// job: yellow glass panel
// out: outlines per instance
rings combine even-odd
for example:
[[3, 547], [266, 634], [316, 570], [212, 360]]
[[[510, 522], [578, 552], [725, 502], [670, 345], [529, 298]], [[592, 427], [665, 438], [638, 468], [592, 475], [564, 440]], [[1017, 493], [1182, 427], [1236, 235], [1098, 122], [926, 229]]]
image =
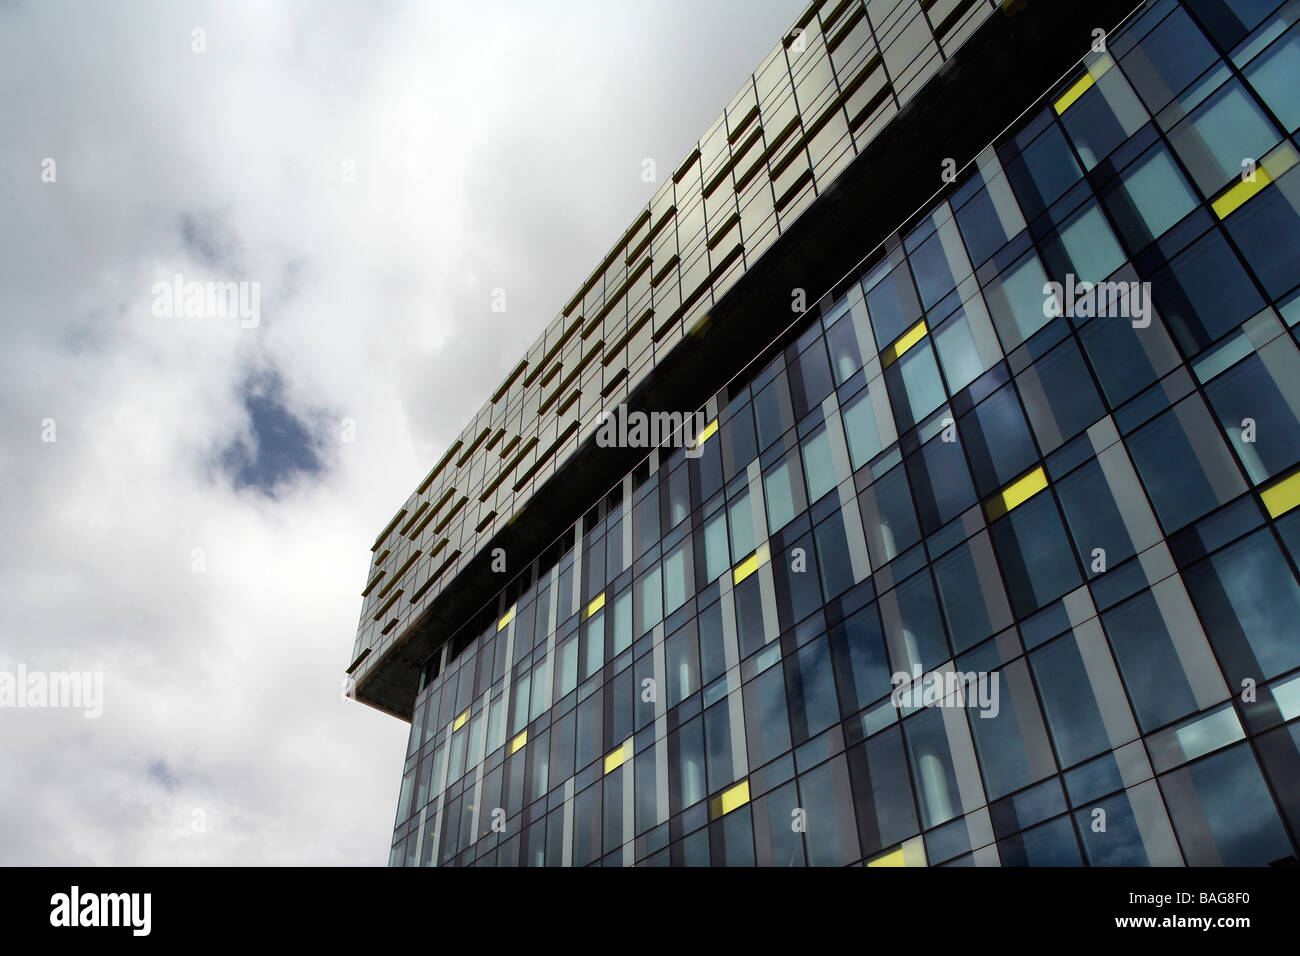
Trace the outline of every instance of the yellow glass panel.
[[468, 721], [470, 714], [470, 710], [468, 709], [457, 717], [455, 719], [452, 726], [453, 732], [458, 730]]
[[516, 609], [513, 607], [498, 621], [497, 630], [499, 631], [505, 628], [513, 618]]
[[748, 781], [744, 780], [723, 791], [710, 802], [711, 818], [716, 819], [748, 803], [750, 798]]
[[766, 543], [756, 550], [754, 554], [747, 558], [735, 567], [733, 571], [733, 584], [739, 584], [768, 560], [768, 548]]
[[1054, 109], [1058, 115], [1064, 112], [1095, 84], [1095, 80], [1091, 73], [1086, 74], [1055, 102]]
[[903, 849], [899, 848], [873, 860], [868, 862], [867, 867], [905, 867], [905, 859]]
[[1300, 505], [1300, 472], [1275, 484], [1261, 492], [1261, 498], [1270, 515], [1274, 518], [1279, 517]]
[[695, 447], [700, 447], [711, 437], [717, 432], [719, 426], [717, 418], [704, 427], [696, 438]]
[[923, 319], [906, 332], [894, 343], [881, 354], [882, 366], [889, 366], [925, 337], [928, 331], [926, 323]]
[[586, 616], [590, 617], [602, 608], [605, 604], [605, 593], [601, 592], [597, 597], [592, 600], [589, 604], [586, 611]]
[[631, 750], [631, 741], [625, 741], [622, 745], [606, 756], [604, 763], [604, 772], [607, 774], [621, 767], [626, 760]]
[[1261, 167], [1256, 169], [1253, 180], [1247, 181], [1241, 181], [1226, 191], [1212, 203], [1212, 207], [1221, 220], [1225, 218], [1266, 187], [1272, 180], [1267, 170]]
[[526, 744], [527, 740], [527, 731], [525, 730], [515, 737], [510, 744], [509, 753], [514, 754]]
[[1006, 514], [1039, 492], [1048, 487], [1047, 477], [1042, 467], [1040, 466], [1003, 489], [998, 495], [986, 502], [986, 513], [990, 521]]

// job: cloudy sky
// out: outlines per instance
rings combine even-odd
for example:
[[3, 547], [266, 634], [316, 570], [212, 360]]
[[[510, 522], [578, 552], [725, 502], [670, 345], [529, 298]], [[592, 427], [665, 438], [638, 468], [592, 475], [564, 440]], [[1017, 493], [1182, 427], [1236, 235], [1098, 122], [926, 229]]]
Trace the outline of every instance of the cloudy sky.
[[[642, 159], [668, 175], [802, 8], [798, 0], [653, 0], [645, 3], [38, 2], [0, 1], [0, 478], [0, 673], [100, 672], [103, 714], [0, 706], [0, 864], [385, 864], [408, 725], [341, 697], [373, 537], [649, 198]], [[166, 311], [154, 287], [175, 278], [259, 283], [258, 322]], [[506, 289], [507, 312], [490, 311], [492, 289]]]

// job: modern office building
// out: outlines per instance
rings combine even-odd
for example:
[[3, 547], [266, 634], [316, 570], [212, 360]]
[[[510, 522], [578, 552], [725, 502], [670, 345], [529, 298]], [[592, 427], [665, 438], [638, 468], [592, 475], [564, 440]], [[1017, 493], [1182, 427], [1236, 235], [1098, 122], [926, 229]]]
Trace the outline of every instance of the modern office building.
[[[800, 17], [376, 539], [350, 673], [352, 696], [412, 723], [389, 861], [397, 865], [1263, 865], [1296, 861], [1300, 814], [1300, 0], [866, 0], [823, 0]], [[600, 440], [601, 414], [621, 406], [630, 413], [702, 413], [694, 444]]]

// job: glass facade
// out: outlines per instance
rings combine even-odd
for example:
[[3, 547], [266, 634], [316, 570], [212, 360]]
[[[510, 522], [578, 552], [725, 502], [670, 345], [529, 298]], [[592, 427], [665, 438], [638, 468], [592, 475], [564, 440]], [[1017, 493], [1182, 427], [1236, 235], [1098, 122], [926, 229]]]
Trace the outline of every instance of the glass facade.
[[[1257, 0], [1152, 0], [886, 242], [706, 405], [713, 430], [694, 459], [681, 449], [659, 448], [501, 590], [493, 607], [463, 625], [423, 667], [389, 860], [394, 865], [1263, 865], [1295, 858], [1300, 827], [1300, 31], [1300, 3]], [[993, 709], [895, 701], [896, 674], [979, 673], [996, 691]]]
[[[837, 3], [817, 0], [775, 46], [677, 168], [657, 170], [654, 197], [374, 541], [350, 672], [359, 698], [377, 702], [366, 681], [392, 679], [380, 666], [490, 543], [591, 438], [599, 412], [633, 396], [639, 386], [704, 324], [715, 305], [764, 255], [998, 8], [999, 0], [852, 0]], [[409, 700], [396, 709], [409, 718]]]

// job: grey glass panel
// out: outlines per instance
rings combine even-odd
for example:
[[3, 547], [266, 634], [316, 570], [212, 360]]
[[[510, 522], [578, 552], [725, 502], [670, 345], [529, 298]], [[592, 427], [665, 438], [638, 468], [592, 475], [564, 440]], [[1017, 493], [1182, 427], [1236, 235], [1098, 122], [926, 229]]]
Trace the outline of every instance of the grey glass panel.
[[1195, 711], [1197, 706], [1177, 651], [1160, 614], [1152, 593], [1148, 591], [1103, 614], [1101, 620], [1108, 635], [1139, 723], [1144, 731], [1149, 731]]
[[1033, 653], [1030, 659], [1042, 700], [1047, 722], [1062, 765], [1067, 767], [1103, 752], [1110, 747], [1100, 710], [1074, 636], [1068, 634]]

